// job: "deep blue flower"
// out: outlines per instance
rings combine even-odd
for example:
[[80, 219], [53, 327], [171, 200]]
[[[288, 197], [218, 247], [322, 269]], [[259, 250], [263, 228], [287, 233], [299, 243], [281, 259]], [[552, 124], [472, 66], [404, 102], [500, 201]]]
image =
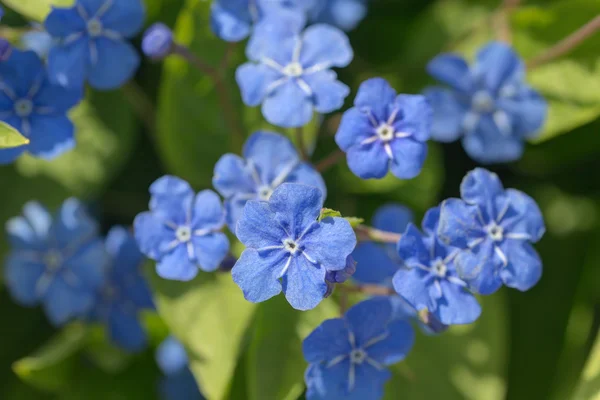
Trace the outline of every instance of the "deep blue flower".
[[369, 400], [382, 398], [385, 383], [392, 376], [386, 367], [403, 360], [412, 347], [414, 340], [414, 331], [406, 321], [393, 320], [391, 304], [384, 298], [374, 298], [362, 302], [350, 308], [342, 318], [326, 320], [303, 341], [303, 354], [309, 365], [305, 375], [308, 400], [336, 400], [340, 399], [351, 400]]
[[[392, 278], [396, 271], [404, 266], [403, 262], [398, 255], [396, 244], [381, 244], [370, 241], [361, 241], [353, 252], [353, 256], [357, 263], [357, 269], [352, 278], [360, 283], [381, 285], [392, 288]], [[377, 229], [400, 234], [404, 232], [407, 226], [413, 219], [413, 214], [409, 209], [401, 205], [391, 204], [380, 207], [376, 212], [372, 220], [372, 226]]]
[[252, 135], [244, 145], [243, 158], [233, 154], [224, 154], [215, 167], [213, 185], [221, 195], [225, 197], [225, 206], [227, 213], [227, 223], [232, 231], [235, 232], [236, 223], [241, 215], [245, 204], [249, 200], [262, 200], [267, 201], [278, 186], [285, 182], [296, 182], [319, 188], [326, 197], [326, 187], [320, 174], [308, 163], [301, 160], [294, 146], [289, 139], [283, 136], [268, 132], [257, 132]]
[[158, 60], [162, 59], [171, 53], [174, 44], [172, 31], [169, 27], [162, 23], [155, 23], [147, 29], [144, 35], [142, 43], [142, 49], [145, 55], [153, 59]]
[[301, 310], [313, 309], [323, 298], [327, 290], [325, 279], [327, 272], [345, 269], [347, 259], [356, 245], [356, 237], [350, 224], [343, 218], [324, 218], [321, 222], [317, 222], [323, 203], [323, 194], [319, 189], [301, 184], [285, 183], [276, 188], [268, 202], [258, 201], [248, 201], [237, 226], [236, 236], [247, 247], [232, 270], [233, 279], [243, 291], [246, 299], [252, 302], [262, 302], [278, 294], [283, 290], [288, 301], [295, 308]]
[[325, 279], [327, 286], [327, 290], [324, 297], [328, 297], [332, 294], [336, 284], [343, 283], [347, 281], [356, 271], [356, 262], [352, 256], [348, 256], [346, 261], [346, 265], [343, 269], [339, 270], [331, 271], [327, 271]]
[[160, 383], [160, 396], [161, 400], [199, 400], [203, 399], [195, 379], [188, 366], [188, 357], [185, 349], [181, 343], [171, 335], [161, 343], [156, 352], [156, 360], [159, 367], [165, 376]]
[[442, 205], [439, 229], [439, 236], [445, 243], [464, 249], [455, 259], [455, 265], [461, 278], [467, 282], [472, 290], [482, 294], [491, 294], [504, 285], [523, 291], [530, 289], [540, 280], [542, 272], [542, 264], [538, 255], [530, 243], [538, 242], [546, 231], [542, 214], [534, 200], [524, 193], [513, 189], [505, 190], [497, 175], [479, 167], [466, 175], [461, 185], [461, 199], [448, 199]]
[[295, 0], [299, 5], [305, 8], [308, 14], [308, 20], [312, 23], [323, 23], [335, 26], [346, 31], [354, 29], [367, 14], [367, 6], [368, 0]]
[[12, 54], [8, 60], [0, 63], [0, 119], [14, 127], [30, 140], [30, 144], [14, 148], [0, 150], [0, 164], [11, 163], [26, 151], [40, 158], [51, 159], [73, 148], [75, 144], [74, 133], [74, 126], [67, 116], [67, 112], [82, 99], [82, 90], [69, 90], [49, 82], [43, 63], [33, 51], [21, 51], [13, 49]]
[[437, 320], [446, 325], [472, 323], [480, 316], [481, 309], [475, 297], [464, 288], [468, 285], [457, 276], [454, 261], [461, 250], [443, 244], [436, 235], [440, 211], [438, 206], [427, 212], [423, 220], [422, 227], [425, 234], [421, 233], [411, 222], [398, 243], [398, 252], [408, 268], [399, 269], [395, 274], [393, 280], [394, 289], [413, 307], [417, 310], [427, 310], [434, 315]]
[[105, 243], [110, 262], [107, 274], [107, 280], [98, 293], [96, 303], [91, 314], [91, 319], [106, 324], [111, 340], [123, 349], [131, 351], [138, 351], [143, 350], [147, 343], [147, 337], [139, 318], [140, 311], [154, 308], [151, 293], [147, 282], [142, 272], [143, 256], [139, 250], [133, 237], [124, 227], [114, 227], [109, 231]]
[[3, 38], [0, 38], [0, 62], [3, 62], [9, 59], [12, 53], [12, 47], [9, 41]]
[[211, 13], [211, 26], [214, 33], [221, 39], [231, 42], [236, 42], [244, 39], [249, 36], [252, 31], [253, 26], [266, 18], [291, 18], [297, 20], [298, 24], [303, 25], [304, 21], [303, 17], [295, 5], [294, 0], [214, 0], [212, 4]]
[[420, 173], [427, 154], [426, 140], [430, 138], [431, 110], [424, 97], [420, 95], [398, 95], [388, 82], [381, 78], [373, 78], [362, 83], [354, 102], [354, 107], [345, 112], [335, 138], [337, 143], [343, 151], [347, 153], [347, 163], [352, 172], [363, 179], [382, 178], [390, 171], [401, 180], [413, 178]]
[[353, 52], [346, 35], [337, 28], [321, 24], [310, 26], [303, 33], [284, 22], [267, 24], [264, 29], [257, 29], [248, 45], [246, 52], [251, 61], [240, 66], [236, 72], [236, 79], [240, 87], [244, 103], [250, 106], [259, 106], [262, 102], [262, 112], [267, 121], [280, 127], [300, 127], [310, 122], [314, 111], [321, 113], [328, 113], [341, 108], [350, 91], [346, 85], [337, 80], [337, 74], [330, 68], [347, 66], [353, 58]]
[[65, 201], [54, 218], [40, 203], [30, 202], [23, 207], [23, 216], [12, 218], [7, 222], [6, 227], [12, 249], [6, 261], [4, 274], [7, 286], [13, 298], [20, 304], [26, 306], [34, 306], [41, 303], [50, 321], [55, 325], [61, 325], [75, 317], [82, 317], [94, 306], [95, 295], [104, 282], [107, 259], [103, 241], [98, 235], [97, 225], [86, 213], [81, 203], [73, 197]]
[[207, 189], [195, 195], [188, 183], [176, 177], [164, 176], [153, 183], [150, 187], [151, 198], [149, 206], [151, 212], [144, 212], [136, 216], [134, 223], [135, 237], [141, 251], [148, 257], [158, 262], [156, 266], [158, 275], [166, 279], [186, 281], [193, 279], [199, 271], [215, 271], [228, 254], [229, 242], [225, 234], [221, 232], [224, 225], [225, 213], [218, 195]]
[[540, 94], [525, 83], [525, 65], [511, 47], [504, 43], [492, 42], [481, 49], [477, 55], [475, 63], [470, 67], [464, 59], [454, 54], [443, 54], [433, 59], [427, 67], [428, 72], [438, 80], [450, 86], [450, 89], [433, 88], [426, 90], [426, 95], [434, 110], [434, 123], [432, 129], [432, 138], [445, 142], [454, 141], [462, 136], [463, 146], [470, 157], [481, 163], [510, 162], [521, 157], [525, 139], [535, 137], [542, 127], [547, 116], [547, 104]]
[[53, 82], [69, 87], [81, 87], [87, 79], [92, 87], [103, 90], [114, 89], [122, 85], [132, 77], [139, 65], [140, 59], [134, 47], [124, 39], [135, 35], [143, 26], [145, 11], [141, 0], [77, 0], [72, 8], [53, 8], [44, 23], [46, 29], [57, 41], [50, 51], [48, 58], [48, 69], [50, 78]]

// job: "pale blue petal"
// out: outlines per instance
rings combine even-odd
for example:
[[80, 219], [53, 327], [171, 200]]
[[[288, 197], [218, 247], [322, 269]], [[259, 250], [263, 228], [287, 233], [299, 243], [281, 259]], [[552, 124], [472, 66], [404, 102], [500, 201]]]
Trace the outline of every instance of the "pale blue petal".
[[429, 286], [425, 284], [424, 276], [429, 273], [415, 267], [411, 269], [399, 269], [394, 276], [393, 281], [394, 288], [399, 295], [410, 305], [417, 310], [429, 309], [433, 308], [432, 300], [429, 295]]
[[169, 221], [177, 225], [185, 224], [189, 222], [191, 217], [191, 209], [194, 199], [194, 193], [190, 185], [185, 181], [177, 177], [167, 175], [158, 179], [152, 183], [149, 189], [151, 196], [149, 207], [156, 217], [163, 221]]
[[386, 121], [389, 113], [389, 109], [396, 99], [396, 92], [384, 78], [372, 78], [363, 82], [360, 86], [354, 102], [355, 107], [362, 111], [370, 110], [377, 120], [379, 122]]
[[484, 237], [485, 234], [482, 232], [478, 218], [478, 206], [470, 205], [459, 199], [448, 199], [441, 204], [440, 216], [438, 230], [438, 236], [445, 244], [461, 248], [467, 248], [471, 240]]
[[352, 256], [357, 263], [356, 267], [356, 271], [352, 277], [357, 282], [369, 284], [376, 284], [389, 286], [394, 273], [401, 267], [401, 264], [396, 262], [389, 257], [383, 246], [370, 242], [363, 242], [358, 245], [352, 255]]
[[199, 270], [198, 266], [191, 261], [188, 252], [187, 246], [184, 244], [180, 244], [171, 251], [171, 252], [162, 256], [160, 260], [156, 265], [157, 274], [161, 277], [165, 279], [181, 281], [190, 281], [198, 274]]
[[462, 287], [446, 281], [441, 282], [443, 297], [438, 300], [438, 306], [434, 314], [439, 321], [446, 325], [457, 324], [470, 324], [477, 320], [481, 313], [481, 308], [476, 299], [472, 294], [468, 292]]
[[279, 180], [292, 170], [290, 168], [299, 163], [300, 160], [296, 149], [290, 140], [284, 136], [275, 133], [259, 131], [251, 135], [245, 143], [243, 151], [243, 155], [247, 162], [253, 166], [258, 174], [261, 183], [271, 185], [274, 181]]
[[387, 204], [377, 209], [373, 217], [372, 222], [373, 226], [378, 229], [390, 232], [399, 233], [403, 233], [408, 225], [413, 219], [413, 213], [409, 208], [402, 205], [394, 204]]
[[212, 31], [220, 38], [226, 41], [235, 42], [242, 40], [250, 34], [251, 28], [251, 21], [239, 18], [239, 16], [231, 12], [226, 8], [221, 5], [219, 1], [214, 1], [211, 8], [211, 16], [210, 20]]
[[317, 188], [300, 184], [284, 183], [276, 189], [270, 199], [269, 204], [270, 208], [276, 215], [276, 219], [284, 230], [288, 233], [293, 236], [293, 239], [299, 239], [302, 235], [311, 225], [315, 223], [320, 214], [323, 203], [323, 193]]
[[44, 307], [47, 317], [54, 326], [60, 326], [67, 322], [74, 317], [82, 316], [89, 311], [94, 302], [94, 293], [80, 290], [69, 285], [60, 277], [56, 277], [49, 286], [43, 298]]
[[261, 254], [257, 251], [253, 249], [247, 249], [243, 253], [231, 271], [233, 280], [242, 290], [246, 300], [255, 303], [261, 302], [269, 299], [281, 293], [282, 287], [279, 278], [282, 271], [286, 264], [289, 254], [279, 251], [272, 251]]
[[23, 252], [15, 251], [10, 254], [7, 259], [4, 266], [4, 279], [9, 292], [15, 301], [24, 306], [33, 306], [37, 304], [39, 300], [36, 288], [38, 282], [44, 273], [46, 267], [41, 262], [41, 253], [39, 256], [40, 260], [36, 260], [36, 257], [30, 252]]
[[236, 234], [237, 238], [246, 246], [250, 248], [261, 248], [273, 246], [282, 246], [282, 242], [287, 236], [285, 230], [277, 223], [274, 213], [266, 202], [254, 201], [248, 201], [244, 208], [243, 214], [237, 225]]
[[483, 244], [473, 249], [459, 252], [454, 261], [459, 277], [466, 282], [472, 291], [484, 295], [489, 295], [494, 293], [503, 285], [498, 272], [502, 266], [502, 262], [498, 259], [494, 253], [493, 244], [486, 240]]
[[462, 141], [464, 149], [471, 158], [483, 164], [502, 163], [515, 161], [521, 158], [524, 150], [524, 143], [521, 138], [513, 136], [503, 135], [490, 117], [485, 116], [480, 119], [478, 130], [464, 136]]
[[352, 61], [354, 54], [348, 38], [345, 33], [337, 28], [323, 24], [309, 26], [304, 32], [303, 37], [303, 44], [299, 62], [305, 67], [309, 67], [317, 65], [325, 65], [328, 67], [345, 67]]
[[401, 179], [411, 179], [417, 176], [421, 171], [427, 155], [427, 144], [416, 141], [411, 138], [400, 138], [392, 141], [390, 144], [392, 150], [393, 158], [390, 167], [392, 174]]
[[305, 311], [315, 308], [324, 298], [327, 288], [325, 281], [326, 270], [322, 267], [313, 264], [301, 255], [293, 257], [286, 275], [286, 284], [284, 288], [284, 292], [287, 300], [294, 309]]
[[327, 195], [327, 191], [325, 183], [320, 173], [309, 163], [300, 163], [287, 178], [285, 182], [293, 183], [297, 183], [306, 185], [316, 187], [323, 193], [323, 198], [325, 199]]
[[324, 268], [331, 271], [344, 269], [346, 265], [346, 259], [351, 254], [355, 247], [357, 242], [355, 233], [349, 222], [342, 218], [333, 218], [329, 217], [323, 219], [316, 228], [311, 230], [307, 233], [302, 241], [304, 247], [304, 251], [314, 260], [321, 264]]
[[48, 160], [53, 159], [62, 154], [75, 148], [74, 126], [67, 116], [37, 115], [31, 120], [30, 144], [28, 147], [28, 151], [37, 157]]
[[[520, 191], [513, 189], [509, 189], [505, 191], [510, 207], [510, 212], [516, 215], [505, 219], [502, 224], [507, 232], [505, 233], [527, 235], [529, 241], [536, 242], [541, 239], [545, 232], [545, 226], [543, 216], [536, 202], [528, 195]], [[507, 218], [509, 213], [507, 212]]]
[[424, 93], [433, 111], [433, 120], [431, 128], [431, 139], [442, 142], [451, 142], [460, 138], [463, 133], [463, 123], [467, 109], [458, 100], [455, 94], [450, 90], [432, 87], [425, 90]]
[[283, 76], [274, 69], [263, 64], [245, 63], [236, 69], [236, 81], [241, 91], [242, 99], [247, 106], [257, 106], [262, 103], [266, 96], [270, 94], [270, 88], [273, 83]]
[[492, 42], [478, 52], [477, 56], [476, 71], [475, 73], [483, 79], [487, 88], [494, 92], [498, 91], [501, 86], [509, 81], [518, 80], [524, 76], [525, 68], [524, 64], [512, 48], [508, 44], [500, 42]]
[[395, 101], [394, 106], [401, 110], [401, 116], [396, 118], [394, 125], [396, 132], [410, 133], [416, 141], [424, 142], [430, 138], [432, 122], [432, 109], [423, 95], [412, 95], [400, 94]]
[[234, 194], [247, 193], [254, 193], [256, 184], [253, 180], [251, 174], [247, 168], [244, 159], [234, 154], [224, 154], [219, 160], [215, 166], [213, 180], [213, 185], [220, 194], [227, 198], [234, 196]]
[[349, 333], [345, 322], [342, 318], [326, 320], [308, 336], [304, 339], [302, 347], [305, 360], [309, 363], [317, 363], [323, 361], [329, 361], [341, 355], [349, 354], [352, 349], [349, 340]]
[[375, 135], [376, 133], [374, 128], [365, 112], [361, 112], [358, 107], [353, 107], [344, 113], [334, 140], [342, 150], [347, 151], [354, 145], [359, 145], [366, 139]]
[[160, 260], [164, 252], [168, 249], [170, 244], [176, 239], [174, 231], [166, 226], [163, 221], [159, 219], [150, 212], [144, 212], [137, 215], [134, 221], [134, 233], [136, 241], [142, 253], [154, 260]]
[[95, 45], [98, 53], [96, 62], [91, 61], [89, 75], [89, 82], [92, 87], [101, 90], [109, 90], [118, 88], [132, 78], [140, 64], [140, 58], [134, 47], [128, 42], [101, 37], [95, 40]]
[[445, 53], [437, 56], [428, 63], [427, 68], [427, 72], [432, 76], [441, 82], [446, 84], [455, 89], [464, 92], [469, 92], [472, 88], [473, 83], [471, 77], [468, 64], [463, 58], [455, 54]]
[[74, 242], [82, 243], [96, 236], [98, 231], [98, 225], [96, 221], [89, 216], [84, 205], [77, 198], [70, 198], [63, 202], [54, 219], [51, 229], [58, 245], [62, 248], [72, 246]]
[[302, 78], [311, 88], [313, 92], [313, 99], [315, 103], [315, 110], [320, 113], [324, 114], [332, 112], [343, 107], [345, 98], [350, 94], [350, 88], [343, 83], [337, 80], [337, 74], [330, 70], [327, 70], [303, 76]]
[[259, 200], [255, 194], [249, 199], [246, 193], [240, 193], [240, 195], [236, 195], [224, 201], [224, 204], [226, 216], [226, 222], [228, 227], [231, 232], [235, 234], [238, 221], [239, 221], [243, 214], [244, 208], [246, 204], [249, 200]]
[[364, 145], [357, 145], [350, 148], [347, 153], [347, 162], [350, 169], [354, 174], [363, 179], [380, 179], [386, 176], [389, 169], [390, 162], [389, 158], [384, 149], [384, 148], [380, 140], [372, 143]]
[[161, 371], [166, 375], [172, 375], [186, 368], [189, 361], [186, 351], [182, 344], [173, 336], [169, 336], [158, 346], [156, 353], [156, 361]]
[[225, 218], [224, 209], [219, 196], [211, 190], [203, 190], [197, 194], [194, 203], [192, 213], [192, 225], [193, 229], [212, 230], [219, 230], [223, 227]]
[[384, 339], [367, 348], [368, 357], [373, 359], [383, 365], [388, 366], [399, 362], [406, 358], [413, 346], [415, 338], [415, 333], [411, 325], [406, 321], [392, 321], [388, 327], [388, 336]]
[[345, 318], [348, 323], [348, 327], [354, 335], [357, 346], [363, 346], [371, 340], [382, 335], [386, 331], [388, 323], [392, 320], [392, 308], [390, 303], [381, 298], [371, 298], [363, 301], [351, 307], [345, 314]]
[[229, 251], [229, 241], [226, 235], [220, 232], [216, 232], [211, 234], [203, 236], [195, 237], [192, 240], [194, 247], [195, 258], [201, 270], [208, 272], [212, 272], [219, 268], [221, 263], [227, 255]]
[[281, 85], [269, 96], [265, 100], [262, 107], [262, 112], [266, 120], [270, 123], [285, 128], [300, 127], [305, 125], [312, 119], [313, 111], [313, 102], [309, 95], [303, 91], [293, 78]]
[[135, 352], [143, 350], [147, 344], [147, 337], [145, 332], [136, 315], [125, 312], [124, 308], [117, 305], [112, 307], [108, 322], [109, 334], [112, 341], [120, 347], [131, 352]]
[[47, 62], [48, 76], [51, 82], [58, 85], [71, 88], [82, 88], [87, 75], [90, 64], [89, 50], [90, 42], [86, 37], [83, 37], [67, 45], [60, 45], [52, 47], [49, 53]]
[[484, 220], [482, 223], [488, 223], [492, 220], [496, 220], [498, 214], [501, 210], [497, 210], [496, 198], [503, 195], [504, 189], [499, 177], [494, 173], [482, 168], [476, 168], [468, 173], [463, 179], [460, 188], [462, 200], [470, 204], [477, 205], [480, 209]]
[[409, 223], [405, 231], [402, 235], [398, 244], [398, 253], [400, 257], [409, 267], [413, 267], [419, 265], [429, 266], [431, 256], [430, 249], [426, 245], [422, 234], [413, 223]]
[[500, 277], [506, 286], [517, 289], [521, 291], [527, 291], [537, 284], [541, 278], [542, 274], [542, 262], [539, 256], [535, 250], [529, 243], [515, 240], [508, 240], [503, 243], [501, 247], [509, 262], [508, 266], [504, 267], [500, 272]]
[[441, 208], [439, 207], [434, 207], [428, 210], [425, 215], [422, 222], [422, 228], [425, 233], [430, 236], [434, 236], [437, 235], [438, 228]]
[[47, 236], [50, 230], [52, 223], [52, 217], [46, 208], [39, 203], [34, 201], [28, 201], [23, 207], [23, 214], [27, 221], [33, 229], [34, 232], [37, 237], [42, 240]]
[[44, 21], [44, 28], [52, 36], [60, 38], [65, 38], [70, 35], [79, 32], [84, 32], [86, 29], [86, 21], [80, 16], [75, 7], [71, 8], [53, 8]]
[[131, 37], [138, 33], [143, 27], [145, 15], [145, 7], [141, 0], [134, 0], [120, 1], [118, 0], [113, 2], [110, 8], [102, 15], [101, 20], [104, 28], [114, 31], [125, 37]]

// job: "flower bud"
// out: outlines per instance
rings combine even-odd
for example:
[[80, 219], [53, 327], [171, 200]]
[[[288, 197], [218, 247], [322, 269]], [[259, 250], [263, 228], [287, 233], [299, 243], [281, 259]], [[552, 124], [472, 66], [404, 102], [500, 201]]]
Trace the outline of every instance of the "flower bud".
[[142, 43], [142, 49], [145, 55], [155, 60], [163, 59], [171, 53], [173, 45], [173, 34], [170, 28], [161, 23], [156, 23], [147, 29], [144, 35]]

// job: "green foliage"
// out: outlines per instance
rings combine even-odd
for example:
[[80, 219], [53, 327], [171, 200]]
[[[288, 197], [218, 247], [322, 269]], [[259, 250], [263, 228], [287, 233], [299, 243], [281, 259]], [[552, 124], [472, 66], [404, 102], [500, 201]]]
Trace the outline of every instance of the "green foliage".
[[28, 143], [29, 143], [29, 140], [20, 134], [20, 132], [11, 126], [1, 121], [0, 122], [0, 149], [19, 147]]
[[600, 335], [591, 352], [591, 354], [583, 373], [581, 381], [572, 399], [573, 400], [595, 400], [599, 398], [600, 394]]
[[26, 17], [38, 21], [43, 21], [48, 13], [50, 12], [52, 6], [63, 7], [71, 6], [76, 0], [3, 0], [4, 4]]

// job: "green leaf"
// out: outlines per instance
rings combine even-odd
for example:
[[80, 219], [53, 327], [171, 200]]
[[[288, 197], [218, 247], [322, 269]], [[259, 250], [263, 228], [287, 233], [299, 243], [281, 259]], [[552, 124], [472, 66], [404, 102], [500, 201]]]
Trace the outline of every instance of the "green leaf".
[[24, 381], [40, 389], [51, 391], [58, 391], [68, 384], [73, 373], [76, 363], [76, 358], [74, 357], [85, 344], [86, 340], [86, 330], [84, 326], [80, 324], [73, 324], [68, 326], [32, 355], [16, 361], [13, 365], [13, 371]]
[[0, 121], [0, 149], [12, 148], [21, 146], [29, 143], [29, 140], [20, 134], [20, 132], [11, 126], [4, 122]]
[[76, 0], [3, 0], [3, 4], [28, 18], [39, 21], [43, 21], [51, 10], [51, 6], [64, 7], [71, 7]]
[[244, 341], [245, 334], [252, 319], [256, 306], [244, 299], [242, 292], [233, 282], [230, 274], [213, 274], [201, 273], [191, 282], [180, 282], [163, 280], [152, 271], [151, 280], [159, 313], [172, 332], [186, 347], [190, 360], [190, 366], [204, 394], [212, 400], [224, 399], [228, 391]]
[[594, 346], [591, 352], [582, 376], [581, 381], [572, 399], [573, 400], [596, 400], [600, 398], [600, 333], [597, 338]]
[[323, 220], [324, 218], [331, 217], [342, 217], [342, 214], [338, 211], [331, 209], [327, 208], [323, 208], [321, 211], [319, 218], [319, 221]]
[[117, 373], [123, 371], [130, 363], [132, 359], [132, 354], [128, 353], [121, 349], [111, 342], [106, 331], [106, 326], [102, 325], [92, 325], [88, 327], [87, 338], [87, 342], [84, 351], [85, 355], [89, 358], [99, 367], [104, 371], [110, 373]]
[[350, 225], [354, 228], [360, 225], [366, 221], [362, 218], [356, 217], [344, 217], [350, 224]]

